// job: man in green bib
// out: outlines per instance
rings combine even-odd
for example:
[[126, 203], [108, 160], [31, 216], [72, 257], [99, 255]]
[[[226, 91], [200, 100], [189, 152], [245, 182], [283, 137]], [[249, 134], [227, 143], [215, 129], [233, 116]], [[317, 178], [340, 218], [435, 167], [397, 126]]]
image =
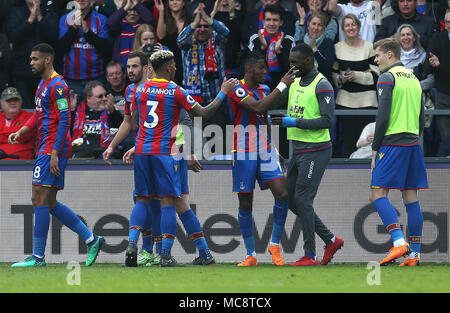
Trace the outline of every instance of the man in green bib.
[[327, 228], [314, 211], [313, 202], [326, 167], [332, 155], [332, 146], [329, 130], [333, 124], [335, 103], [334, 98], [334, 91], [331, 83], [314, 67], [314, 54], [309, 45], [302, 43], [297, 45], [291, 50], [289, 58], [290, 64], [298, 70], [298, 76], [290, 86], [281, 96], [287, 104], [287, 116], [277, 117], [272, 117], [272, 123], [287, 128], [287, 139], [292, 141], [293, 147], [293, 154], [289, 162], [287, 173], [287, 181], [289, 197], [289, 209], [300, 218], [302, 225], [305, 256], [290, 266], [299, 266], [318, 265], [315, 248], [315, 233], [326, 243], [324, 254], [321, 265], [328, 264], [336, 251], [342, 247], [344, 242], [342, 238], [336, 236]]
[[[418, 199], [418, 190], [428, 188], [427, 177], [422, 149], [418, 138], [424, 127], [424, 107], [422, 101], [422, 91], [420, 83], [413, 73], [405, 68], [400, 61], [401, 49], [399, 43], [391, 39], [384, 39], [374, 43], [375, 55], [375, 61], [378, 65], [382, 73], [377, 81], [378, 108], [374, 138], [372, 145], [372, 176], [370, 198], [393, 242], [393, 246], [386, 257], [379, 264], [386, 265], [392, 263], [401, 256], [408, 256], [401, 266], [416, 266], [420, 264], [420, 249], [422, 237], [423, 217]], [[396, 211], [388, 199], [390, 189], [396, 189], [401, 191], [403, 200], [407, 214], [408, 242], [406, 242], [399, 221]]]

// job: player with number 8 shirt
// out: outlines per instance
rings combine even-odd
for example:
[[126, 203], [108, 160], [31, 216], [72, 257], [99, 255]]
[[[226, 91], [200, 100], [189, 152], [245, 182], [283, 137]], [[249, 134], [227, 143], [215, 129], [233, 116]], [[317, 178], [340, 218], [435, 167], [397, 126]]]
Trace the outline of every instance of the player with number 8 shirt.
[[32, 202], [35, 214], [33, 245], [33, 254], [22, 262], [14, 263], [11, 267], [40, 267], [46, 265], [44, 258], [47, 238], [50, 221], [50, 213], [82, 238], [88, 246], [88, 257], [85, 266], [90, 266], [95, 260], [105, 241], [102, 237], [93, 234], [72, 210], [63, 204], [57, 201], [56, 196], [58, 191], [64, 188], [65, 168], [71, 153], [70, 126], [70, 104], [68, 88], [62, 76], [54, 71], [53, 64], [55, 54], [54, 50], [50, 45], [43, 43], [37, 45], [32, 48], [30, 64], [33, 74], [38, 75], [42, 78], [37, 88], [35, 97], [36, 109], [33, 115], [27, 123], [15, 133], [10, 134], [8, 140], [10, 144], [15, 144], [20, 137], [34, 128], [38, 129], [37, 155], [33, 172], [32, 187]]

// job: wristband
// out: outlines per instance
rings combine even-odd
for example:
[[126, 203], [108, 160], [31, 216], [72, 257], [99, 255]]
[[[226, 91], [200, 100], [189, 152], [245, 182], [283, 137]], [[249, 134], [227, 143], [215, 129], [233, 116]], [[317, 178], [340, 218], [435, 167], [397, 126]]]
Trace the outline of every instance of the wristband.
[[221, 90], [217, 95], [216, 97], [220, 99], [221, 99], [222, 102], [225, 98], [226, 96]]
[[287, 87], [287, 85], [283, 82], [280, 81], [280, 82], [277, 86], [276, 88], [280, 91], [281, 94]]

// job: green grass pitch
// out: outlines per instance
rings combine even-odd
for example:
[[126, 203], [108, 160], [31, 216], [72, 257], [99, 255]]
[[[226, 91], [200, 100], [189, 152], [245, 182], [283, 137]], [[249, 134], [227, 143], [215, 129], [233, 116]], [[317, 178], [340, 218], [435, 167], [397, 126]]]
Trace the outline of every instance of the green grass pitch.
[[[237, 267], [236, 264], [224, 263], [206, 267], [187, 265], [181, 268], [142, 267], [128, 268], [120, 264], [96, 264], [88, 268], [81, 264], [77, 273], [73, 267], [68, 268], [67, 264], [48, 264], [43, 268], [10, 268], [11, 263], [0, 263], [0, 293], [24, 292], [29, 293], [76, 293], [80, 292], [113, 293], [262, 293], [405, 293], [450, 293], [450, 264], [423, 263], [420, 267], [403, 268], [396, 266], [388, 266], [376, 268], [368, 268], [366, 263], [354, 263], [330, 264], [326, 266], [304, 267], [276, 267], [271, 264], [260, 264], [256, 267], [246, 268]], [[71, 284], [78, 280], [79, 284]]]

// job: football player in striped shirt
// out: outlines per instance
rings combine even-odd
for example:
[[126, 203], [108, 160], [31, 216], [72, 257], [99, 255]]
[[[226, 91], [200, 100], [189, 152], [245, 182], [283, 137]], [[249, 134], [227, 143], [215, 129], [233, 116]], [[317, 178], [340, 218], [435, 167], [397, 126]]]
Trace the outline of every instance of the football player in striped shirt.
[[233, 164], [232, 168], [233, 184], [233, 192], [237, 193], [239, 201], [238, 219], [241, 232], [247, 252], [246, 260], [237, 266], [257, 266], [253, 229], [253, 219], [252, 212], [254, 188], [257, 180], [261, 189], [270, 189], [275, 199], [273, 210], [274, 223], [272, 237], [269, 249], [274, 264], [278, 266], [284, 266], [284, 260], [281, 254], [279, 243], [283, 233], [288, 209], [288, 197], [284, 170], [282, 166], [276, 149], [271, 144], [269, 132], [270, 125], [267, 120], [266, 111], [281, 93], [281, 89], [286, 88], [292, 83], [294, 74], [293, 70], [288, 71], [282, 79], [280, 84], [271, 94], [269, 87], [263, 84], [267, 71], [267, 65], [264, 55], [252, 52], [246, 57], [245, 66], [245, 75], [238, 85], [228, 96], [231, 119], [234, 124], [233, 149]]
[[45, 266], [44, 256], [50, 220], [50, 213], [57, 218], [65, 225], [80, 236], [86, 243], [88, 247], [88, 257], [85, 266], [90, 266], [95, 260], [105, 241], [103, 237], [93, 234], [72, 210], [63, 204], [57, 201], [56, 196], [58, 191], [64, 188], [65, 167], [71, 154], [70, 125], [70, 105], [68, 88], [62, 76], [54, 71], [53, 64], [55, 52], [50, 45], [44, 43], [33, 46], [31, 54], [31, 66], [33, 74], [37, 74], [42, 78], [38, 86], [35, 97], [36, 109], [33, 115], [23, 127], [9, 136], [9, 144], [15, 144], [20, 137], [34, 128], [38, 128], [38, 136], [37, 155], [33, 171], [32, 186], [32, 202], [35, 214], [33, 254], [22, 262], [14, 263], [12, 267], [32, 267]]
[[156, 195], [161, 199], [161, 231], [162, 235], [161, 266], [177, 266], [181, 265], [170, 255], [176, 233], [176, 200], [181, 197], [181, 184], [179, 171], [180, 163], [174, 156], [178, 154], [178, 148], [175, 143], [179, 120], [180, 108], [209, 119], [219, 107], [226, 96], [238, 83], [237, 79], [224, 80], [221, 90], [215, 99], [208, 105], [202, 108], [184, 89], [173, 83], [176, 67], [172, 51], [160, 50], [151, 55], [150, 61], [157, 77], [150, 80], [146, 83], [137, 87], [134, 100], [132, 114], [133, 125], [138, 129], [136, 139], [134, 162], [135, 176], [135, 188], [137, 201], [143, 201], [147, 196]]

